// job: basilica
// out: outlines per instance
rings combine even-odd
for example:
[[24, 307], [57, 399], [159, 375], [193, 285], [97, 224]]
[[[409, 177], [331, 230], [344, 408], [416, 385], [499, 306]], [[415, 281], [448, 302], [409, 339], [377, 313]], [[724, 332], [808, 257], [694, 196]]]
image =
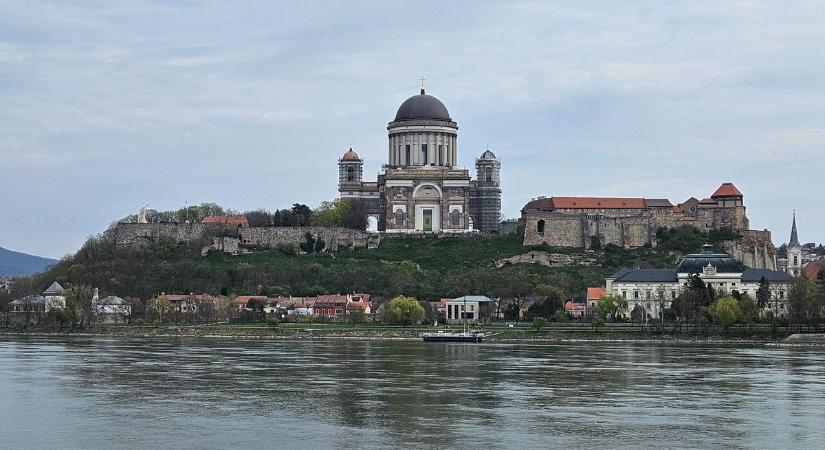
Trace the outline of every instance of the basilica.
[[363, 201], [370, 216], [377, 221], [377, 230], [389, 234], [411, 234], [432, 233], [447, 234], [472, 232], [495, 233], [499, 232], [501, 203], [500, 174], [500, 160], [488, 149], [475, 160], [476, 179], [472, 179], [469, 169], [458, 167], [458, 126], [443, 103], [436, 97], [426, 94], [423, 85], [419, 93], [405, 100], [398, 109], [394, 119], [388, 125], [388, 159], [376, 181], [363, 181], [363, 159], [350, 147], [339, 160], [339, 194], [341, 199], [357, 199]]

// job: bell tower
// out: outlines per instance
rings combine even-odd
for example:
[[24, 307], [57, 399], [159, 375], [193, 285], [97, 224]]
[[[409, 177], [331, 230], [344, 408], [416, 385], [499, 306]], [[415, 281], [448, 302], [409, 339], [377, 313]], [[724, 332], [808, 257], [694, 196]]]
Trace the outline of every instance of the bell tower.
[[339, 169], [339, 194], [341, 198], [350, 197], [361, 197], [360, 192], [362, 188], [363, 166], [363, 161], [353, 149], [349, 148], [338, 161]]

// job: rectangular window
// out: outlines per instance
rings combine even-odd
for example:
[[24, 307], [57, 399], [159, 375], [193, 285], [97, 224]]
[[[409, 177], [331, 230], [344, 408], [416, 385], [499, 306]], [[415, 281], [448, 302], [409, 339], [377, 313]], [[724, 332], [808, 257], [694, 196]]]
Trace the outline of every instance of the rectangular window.
[[438, 155], [439, 165], [445, 165], [444, 158], [443, 145], [438, 145]]
[[421, 144], [422, 165], [426, 165], [429, 163], [428, 154], [428, 149], [427, 144]]
[[404, 165], [410, 165], [411, 163], [410, 159], [411, 153], [411, 147], [410, 145], [406, 145], [406, 149], [405, 156]]

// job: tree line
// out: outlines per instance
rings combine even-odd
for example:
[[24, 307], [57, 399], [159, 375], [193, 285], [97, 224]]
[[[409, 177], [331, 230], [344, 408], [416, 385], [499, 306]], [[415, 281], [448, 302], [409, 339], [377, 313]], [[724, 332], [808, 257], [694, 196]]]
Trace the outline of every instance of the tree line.
[[[198, 223], [208, 216], [241, 215], [245, 216], [251, 227], [280, 227], [317, 226], [340, 227], [363, 230], [367, 227], [367, 214], [365, 204], [359, 199], [337, 199], [323, 202], [315, 210], [302, 203], [295, 203], [289, 208], [270, 210], [263, 208], [242, 212], [224, 208], [216, 203], [203, 203], [199, 205], [186, 206], [175, 210], [161, 211], [150, 209], [146, 210], [146, 220], [151, 223], [171, 222], [176, 223]], [[134, 222], [138, 221], [138, 215], [132, 213], [118, 222]]]

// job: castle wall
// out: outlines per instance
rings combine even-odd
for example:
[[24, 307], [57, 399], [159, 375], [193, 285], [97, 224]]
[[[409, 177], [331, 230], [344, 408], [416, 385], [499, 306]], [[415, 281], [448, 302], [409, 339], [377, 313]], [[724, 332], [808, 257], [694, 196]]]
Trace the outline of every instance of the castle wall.
[[[655, 245], [656, 231], [660, 228], [672, 228], [689, 224], [705, 229], [733, 228], [743, 236], [740, 240], [724, 242], [721, 246], [736, 259], [753, 268], [764, 268], [776, 270], [776, 255], [769, 231], [749, 230], [740, 228], [748, 223], [744, 207], [700, 210], [700, 217], [697, 221], [686, 220], [682, 215], [664, 209], [650, 208], [646, 210], [616, 209], [600, 210], [598, 214], [590, 210], [576, 214], [576, 210], [546, 211], [528, 211], [523, 214], [524, 226], [524, 245], [537, 245], [546, 244], [551, 246], [566, 247], [591, 248], [596, 241], [603, 246], [611, 244], [627, 248], [643, 246], [647, 244]], [[544, 220], [544, 233], [538, 233], [538, 222]]]
[[373, 248], [377, 246], [380, 238], [377, 234], [364, 231], [333, 227], [241, 227], [218, 224], [200, 224], [152, 223], [148, 224], [130, 223], [122, 223], [115, 226], [115, 239], [117, 245], [146, 245], [163, 238], [170, 239], [180, 242], [193, 242], [204, 241], [205, 246], [211, 243], [214, 248], [236, 254], [240, 248], [275, 247], [282, 245], [293, 245], [298, 246], [305, 241], [305, 235], [309, 233], [324, 240], [328, 249], [334, 251], [341, 247], [350, 248]]
[[[650, 218], [638, 212], [630, 216], [626, 211], [624, 215], [618, 210], [605, 210], [602, 214], [574, 214], [555, 212], [534, 212], [525, 218], [524, 239], [524, 245], [535, 245], [546, 244], [551, 246], [591, 248], [596, 243], [602, 246], [611, 244], [623, 247], [638, 247], [650, 243], [655, 235], [655, 227], [650, 223]], [[538, 225], [540, 220], [544, 220], [544, 233], [540, 233]]]

